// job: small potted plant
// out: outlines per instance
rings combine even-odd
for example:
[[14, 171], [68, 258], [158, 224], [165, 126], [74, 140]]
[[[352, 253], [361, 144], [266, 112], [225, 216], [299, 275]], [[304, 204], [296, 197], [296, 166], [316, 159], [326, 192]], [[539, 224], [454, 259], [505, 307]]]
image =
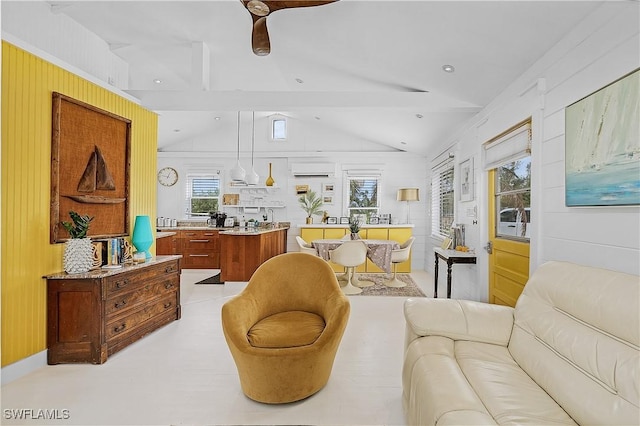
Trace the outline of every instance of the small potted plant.
[[361, 223], [359, 218], [355, 216], [351, 216], [349, 219], [349, 223], [350, 235], [351, 239], [354, 240], [360, 239], [359, 230], [360, 232], [360, 227]]
[[309, 190], [304, 194], [300, 196], [298, 200], [302, 209], [307, 213], [306, 224], [313, 224], [313, 215], [317, 215], [322, 214], [322, 199], [313, 191]]
[[65, 244], [63, 263], [65, 272], [72, 274], [88, 272], [93, 266], [93, 246], [90, 238], [87, 237], [90, 222], [95, 218], [87, 215], [81, 215], [74, 211], [70, 211], [69, 214], [71, 218], [72, 222], [63, 221], [62, 224], [69, 234], [70, 238]]

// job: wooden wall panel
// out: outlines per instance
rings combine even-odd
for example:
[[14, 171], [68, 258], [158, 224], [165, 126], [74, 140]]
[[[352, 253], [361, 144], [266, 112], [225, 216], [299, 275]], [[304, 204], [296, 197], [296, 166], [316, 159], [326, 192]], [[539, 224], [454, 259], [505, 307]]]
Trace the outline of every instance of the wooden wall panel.
[[62, 244], [49, 244], [48, 229], [49, 220], [52, 92], [56, 91], [132, 120], [131, 153], [130, 223], [134, 223], [136, 215], [156, 216], [157, 115], [128, 100], [10, 44], [2, 42], [1, 153], [1, 215], [0, 254], [2, 260], [0, 276], [1, 284], [1, 323], [2, 367], [8, 365], [46, 349], [46, 285], [42, 276], [62, 270]]

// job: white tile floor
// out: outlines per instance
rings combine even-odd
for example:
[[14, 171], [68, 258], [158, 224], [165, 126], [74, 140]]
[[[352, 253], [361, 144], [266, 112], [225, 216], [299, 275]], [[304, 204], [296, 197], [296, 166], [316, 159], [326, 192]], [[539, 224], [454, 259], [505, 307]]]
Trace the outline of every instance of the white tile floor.
[[[211, 271], [185, 270], [182, 275], [181, 286], [182, 319], [168, 325], [112, 356], [102, 365], [61, 365], [44, 367], [2, 387], [2, 424], [109, 425], [182, 425], [257, 424], [284, 425], [296, 424], [333, 425], [400, 425], [405, 423], [401, 400], [401, 374], [404, 336], [403, 297], [351, 296], [351, 316], [335, 361], [331, 377], [326, 387], [308, 399], [296, 403], [272, 406], [251, 401], [242, 394], [235, 367], [221, 330], [220, 311], [222, 304], [244, 287], [245, 283], [228, 283], [224, 285], [193, 285], [197, 281], [211, 275]], [[8, 418], [6, 409], [31, 409], [68, 410], [68, 420], [30, 420], [18, 421]], [[411, 275], [428, 296], [432, 296], [432, 278], [425, 271], [416, 271]]]

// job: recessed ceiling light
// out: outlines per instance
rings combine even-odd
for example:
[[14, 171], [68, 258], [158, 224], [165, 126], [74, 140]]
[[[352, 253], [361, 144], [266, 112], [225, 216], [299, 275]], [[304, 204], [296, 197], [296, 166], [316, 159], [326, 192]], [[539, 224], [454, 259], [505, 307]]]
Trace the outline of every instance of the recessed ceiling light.
[[161, 84], [162, 82], [163, 81], [159, 79], [155, 79], [152, 81], [156, 84]]
[[317, 120], [318, 120], [322, 119], [318, 116], [313, 117]]
[[298, 78], [297, 78], [294, 80], [300, 84], [304, 83], [304, 81], [302, 79]]
[[447, 72], [448, 73], [452, 73], [456, 70], [455, 69], [453, 65], [446, 64], [442, 66], [443, 71]]
[[173, 131], [177, 133], [181, 131], [181, 129], [174, 129]]
[[416, 116], [418, 119], [422, 119], [423, 117], [423, 115], [418, 113], [417, 112]]
[[217, 115], [214, 119], [216, 120], [220, 120], [221, 118], [218, 116]]
[[403, 141], [401, 141], [400, 144], [405, 145], [407, 145], [407, 142]]

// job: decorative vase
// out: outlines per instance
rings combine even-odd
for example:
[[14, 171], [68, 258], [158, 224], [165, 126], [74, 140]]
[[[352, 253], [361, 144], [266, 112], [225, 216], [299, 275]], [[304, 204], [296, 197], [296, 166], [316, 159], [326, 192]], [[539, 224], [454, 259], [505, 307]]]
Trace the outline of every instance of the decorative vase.
[[313, 217], [309, 216], [307, 217], [306, 218], [306, 224], [313, 224]]
[[272, 163], [269, 163], [269, 174], [266, 180], [265, 185], [269, 187], [273, 186], [275, 182], [275, 181], [272, 176]]
[[148, 259], [152, 257], [149, 250], [153, 242], [153, 236], [151, 228], [151, 224], [149, 216], [136, 216], [134, 228], [132, 238], [132, 243], [136, 248], [140, 252], [145, 252], [145, 258]]
[[360, 239], [360, 237], [359, 233], [351, 233], [350, 236], [351, 240], [356, 240]]
[[67, 241], [65, 244], [63, 260], [64, 271], [70, 274], [84, 273], [89, 271], [93, 267], [94, 263], [93, 246], [90, 238], [75, 238]]

